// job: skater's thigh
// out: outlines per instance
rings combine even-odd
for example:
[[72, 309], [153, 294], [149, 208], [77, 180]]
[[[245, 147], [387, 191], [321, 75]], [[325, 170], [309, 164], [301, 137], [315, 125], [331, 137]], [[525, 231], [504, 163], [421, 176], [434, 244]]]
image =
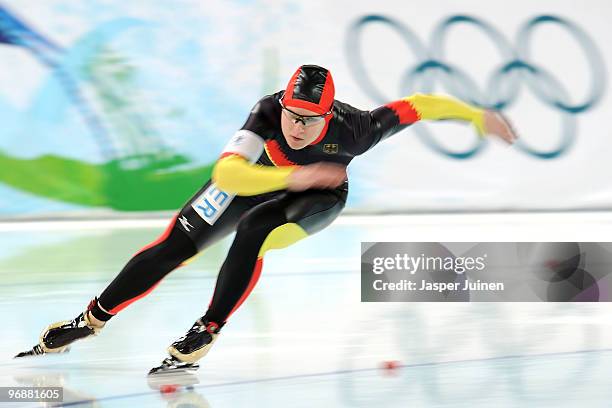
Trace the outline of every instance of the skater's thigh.
[[[258, 256], [263, 256], [268, 250], [284, 248], [293, 244], [304, 238], [321, 230], [330, 224], [338, 215], [344, 206], [346, 196], [329, 190], [310, 190], [298, 193], [284, 192], [272, 200], [262, 203], [248, 211], [240, 220], [239, 230], [247, 230], [251, 228], [263, 229], [268, 231], [260, 248]], [[266, 223], [271, 224], [266, 227]]]
[[307, 190], [303, 192], [289, 192], [279, 200], [284, 209], [288, 222], [297, 224], [309, 235], [316, 233], [328, 226], [336, 219], [344, 207], [346, 202], [346, 193], [335, 190]]

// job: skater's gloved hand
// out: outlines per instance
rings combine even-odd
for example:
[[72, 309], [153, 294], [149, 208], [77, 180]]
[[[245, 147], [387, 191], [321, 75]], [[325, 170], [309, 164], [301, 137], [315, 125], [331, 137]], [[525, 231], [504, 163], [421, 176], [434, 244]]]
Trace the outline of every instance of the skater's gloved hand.
[[339, 186], [347, 179], [346, 170], [346, 166], [334, 163], [322, 162], [301, 166], [291, 173], [288, 178], [288, 190], [293, 191], [303, 191], [309, 189], [331, 189]]
[[483, 130], [485, 134], [497, 136], [509, 144], [513, 144], [518, 139], [517, 135], [509, 121], [496, 111], [486, 110], [483, 115]]

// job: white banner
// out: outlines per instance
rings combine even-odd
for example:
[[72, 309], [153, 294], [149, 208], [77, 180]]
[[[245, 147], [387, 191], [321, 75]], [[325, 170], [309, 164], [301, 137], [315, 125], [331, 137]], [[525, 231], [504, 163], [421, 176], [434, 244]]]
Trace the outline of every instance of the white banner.
[[344, 36], [343, 61], [330, 63], [338, 80], [338, 97], [360, 106], [371, 107], [416, 91], [447, 93], [470, 102], [501, 109], [512, 121], [521, 137], [520, 143], [510, 148], [494, 141], [481, 142], [469, 126], [447, 123], [418, 124], [389, 140], [352, 165], [353, 185], [359, 184], [353, 207], [370, 211], [394, 211], [611, 208], [612, 190], [609, 178], [612, 168], [609, 158], [612, 148], [608, 70], [612, 60], [612, 48], [609, 42], [612, 5], [602, 1], [592, 1], [577, 10], [572, 1], [459, 2], [441, 1], [416, 3], [411, 7], [394, 2], [376, 2], [376, 9], [358, 6], [328, 11], [344, 30], [336, 33], [327, 31], [327, 36]]

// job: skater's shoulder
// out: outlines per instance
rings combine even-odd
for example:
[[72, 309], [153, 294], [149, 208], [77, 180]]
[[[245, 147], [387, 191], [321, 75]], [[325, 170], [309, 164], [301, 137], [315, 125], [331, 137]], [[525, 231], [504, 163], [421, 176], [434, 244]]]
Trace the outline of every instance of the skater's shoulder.
[[357, 115], [361, 115], [369, 111], [361, 109], [342, 101], [335, 99], [333, 106], [333, 111], [335, 116]]
[[264, 96], [254, 105], [242, 129], [252, 131], [264, 139], [268, 139], [280, 131], [280, 120], [281, 106], [279, 102], [281, 92]]
[[251, 113], [276, 113], [280, 112], [281, 108], [280, 102], [284, 91], [280, 91], [272, 94], [265, 95], [259, 99], [251, 111]]

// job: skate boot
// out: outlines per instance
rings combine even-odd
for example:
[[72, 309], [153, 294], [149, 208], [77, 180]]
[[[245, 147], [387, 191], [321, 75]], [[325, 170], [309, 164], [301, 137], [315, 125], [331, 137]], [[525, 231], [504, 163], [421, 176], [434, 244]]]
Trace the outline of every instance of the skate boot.
[[176, 341], [167, 349], [170, 356], [162, 361], [161, 365], [150, 370], [149, 375], [177, 373], [183, 373], [197, 370], [199, 367], [197, 361], [206, 355], [218, 337], [221, 326], [214, 322], [209, 322], [204, 317], [197, 320], [185, 335]]
[[89, 311], [93, 302], [93, 300], [89, 308], [72, 320], [54, 323], [45, 328], [41, 334], [39, 343], [30, 350], [17, 354], [15, 358], [39, 355], [50, 353], [61, 353], [69, 351], [69, 345], [75, 341], [81, 339], [98, 334], [103, 326], [94, 325], [89, 318]]

